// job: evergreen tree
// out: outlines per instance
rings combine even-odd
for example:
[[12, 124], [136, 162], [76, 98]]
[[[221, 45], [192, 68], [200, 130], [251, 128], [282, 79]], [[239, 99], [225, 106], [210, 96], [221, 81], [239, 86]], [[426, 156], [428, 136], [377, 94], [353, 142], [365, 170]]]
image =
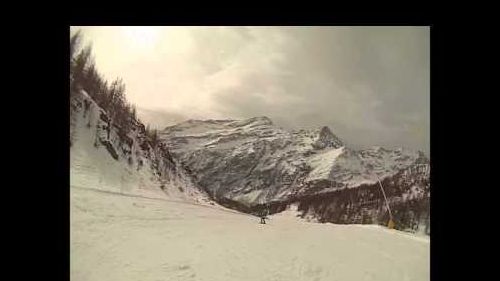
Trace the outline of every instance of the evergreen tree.
[[74, 62], [71, 66], [70, 70], [72, 75], [73, 81], [73, 86], [72, 90], [75, 91], [80, 90], [85, 79], [86, 70], [87, 64], [88, 64], [91, 57], [91, 45], [89, 45], [83, 49], [75, 58]]
[[77, 32], [73, 34], [70, 38], [70, 63], [72, 63], [73, 62], [74, 56], [78, 49], [81, 43], [82, 37], [81, 32], [79, 29]]
[[158, 134], [157, 129], [153, 129], [151, 137], [152, 146], [155, 147], [157, 146], [159, 140], [158, 138]]
[[137, 121], [137, 116], [136, 107], [135, 105], [131, 105], [131, 118], [134, 122]]

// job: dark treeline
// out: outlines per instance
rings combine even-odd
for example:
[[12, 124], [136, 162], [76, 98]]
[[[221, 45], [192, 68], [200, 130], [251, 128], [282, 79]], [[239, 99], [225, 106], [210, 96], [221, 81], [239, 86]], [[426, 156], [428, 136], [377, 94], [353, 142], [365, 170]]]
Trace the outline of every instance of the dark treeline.
[[[132, 125], [140, 123], [137, 117], [136, 107], [127, 101], [125, 95], [125, 85], [122, 79], [118, 78], [109, 83], [98, 71], [92, 53], [92, 48], [90, 44], [82, 48], [82, 36], [81, 31], [76, 31], [70, 38], [70, 94], [73, 95], [83, 90], [102, 108], [106, 111], [114, 124], [121, 130], [126, 133], [130, 131]], [[157, 130], [151, 130], [148, 125], [146, 128], [146, 134], [153, 145], [157, 145], [158, 140]]]

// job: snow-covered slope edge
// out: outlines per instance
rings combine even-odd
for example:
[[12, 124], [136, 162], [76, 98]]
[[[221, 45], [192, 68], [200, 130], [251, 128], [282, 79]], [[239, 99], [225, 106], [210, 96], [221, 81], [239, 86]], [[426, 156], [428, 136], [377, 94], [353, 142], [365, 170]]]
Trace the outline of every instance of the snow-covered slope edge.
[[70, 183], [72, 187], [96, 189], [103, 191], [158, 198], [173, 198], [206, 204], [211, 202], [204, 192], [198, 189], [184, 170], [170, 155], [168, 150], [162, 144], [154, 148], [146, 138], [144, 125], [137, 121], [132, 124], [130, 132], [124, 134], [113, 122], [105, 111], [97, 105], [87, 93], [83, 91], [73, 94], [71, 98], [70, 141]]

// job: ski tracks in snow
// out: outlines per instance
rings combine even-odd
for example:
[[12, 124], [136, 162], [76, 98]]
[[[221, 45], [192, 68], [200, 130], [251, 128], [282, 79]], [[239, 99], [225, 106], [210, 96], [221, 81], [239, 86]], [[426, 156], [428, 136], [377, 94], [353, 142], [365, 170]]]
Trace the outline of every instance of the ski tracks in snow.
[[201, 281], [250, 280], [268, 281], [295, 280], [299, 281], [350, 280], [418, 281], [429, 280], [429, 244], [375, 228], [312, 223], [303, 222], [292, 216], [275, 216], [265, 225], [260, 225], [256, 217], [212, 207], [139, 196], [129, 196], [71, 187], [71, 281], [98, 280], [184, 281], [197, 280]]

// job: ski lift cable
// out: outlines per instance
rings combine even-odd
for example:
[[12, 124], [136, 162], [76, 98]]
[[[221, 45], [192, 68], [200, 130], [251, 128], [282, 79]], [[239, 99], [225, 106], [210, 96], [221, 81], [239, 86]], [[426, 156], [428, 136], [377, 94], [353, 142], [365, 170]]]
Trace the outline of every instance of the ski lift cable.
[[[380, 180], [380, 179], [376, 173], [373, 173], [376, 177], [382, 192], [386, 206], [388, 210], [390, 218], [390, 221], [393, 221], [392, 211], [391, 211], [386, 195], [382, 184]], [[357, 153], [356, 155], [361, 161], [362, 159]]]
[[389, 205], [386, 195], [380, 180], [376, 174], [377, 178], [377, 180], [380, 186], [382, 193], [383, 194], [387, 209], [388, 209], [389, 215], [391, 220], [393, 220], [392, 212]]

